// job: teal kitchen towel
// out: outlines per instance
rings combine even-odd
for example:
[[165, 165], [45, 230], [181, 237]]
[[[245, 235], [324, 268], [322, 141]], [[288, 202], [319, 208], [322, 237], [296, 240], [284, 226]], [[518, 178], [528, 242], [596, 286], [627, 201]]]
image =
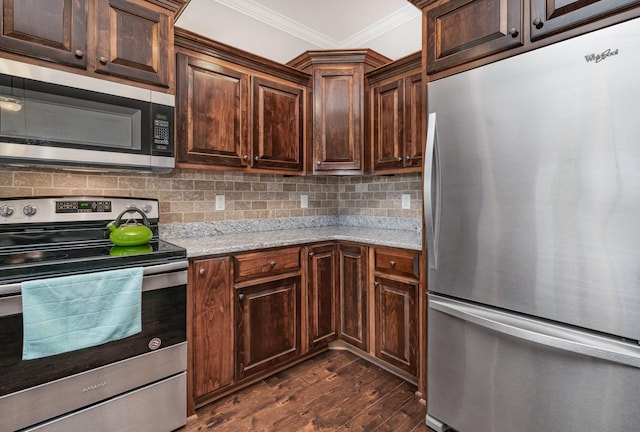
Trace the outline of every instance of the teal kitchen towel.
[[22, 282], [23, 330], [23, 360], [35, 359], [97, 345], [131, 336], [141, 331], [141, 309], [143, 268], [131, 268]]

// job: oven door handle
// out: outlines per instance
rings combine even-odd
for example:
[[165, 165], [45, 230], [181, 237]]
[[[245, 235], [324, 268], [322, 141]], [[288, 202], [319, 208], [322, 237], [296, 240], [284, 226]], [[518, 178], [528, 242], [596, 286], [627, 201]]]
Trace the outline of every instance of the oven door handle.
[[[188, 260], [174, 262], [146, 267], [143, 268], [143, 275], [142, 290], [143, 292], [172, 287], [186, 285], [187, 281], [187, 276]], [[14, 284], [0, 285], [0, 294], [7, 297], [0, 297], [0, 317], [5, 316], [22, 313], [21, 283], [12, 283]]]

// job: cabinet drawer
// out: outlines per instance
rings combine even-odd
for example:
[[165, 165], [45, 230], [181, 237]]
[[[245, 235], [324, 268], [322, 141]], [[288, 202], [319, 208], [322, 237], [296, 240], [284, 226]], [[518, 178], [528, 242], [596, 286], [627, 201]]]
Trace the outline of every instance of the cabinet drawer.
[[274, 275], [298, 270], [300, 267], [300, 247], [295, 247], [266, 252], [260, 252], [237, 255], [234, 258], [234, 281], [239, 281]]
[[376, 248], [374, 251], [375, 257], [375, 271], [387, 274], [415, 278], [419, 278], [419, 253], [415, 251], [411, 251], [399, 249]]

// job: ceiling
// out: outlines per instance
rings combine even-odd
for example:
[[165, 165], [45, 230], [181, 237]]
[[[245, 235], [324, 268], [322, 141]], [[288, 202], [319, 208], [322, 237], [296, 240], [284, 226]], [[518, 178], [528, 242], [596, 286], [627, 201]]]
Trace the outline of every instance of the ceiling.
[[394, 60], [421, 50], [421, 11], [406, 0], [191, 0], [177, 21], [176, 26], [226, 44], [281, 63], [286, 63], [307, 50], [369, 48]]

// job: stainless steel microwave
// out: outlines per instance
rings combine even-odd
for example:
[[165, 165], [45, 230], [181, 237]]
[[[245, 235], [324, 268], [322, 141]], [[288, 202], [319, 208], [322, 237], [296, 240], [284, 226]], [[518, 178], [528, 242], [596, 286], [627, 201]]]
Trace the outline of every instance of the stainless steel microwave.
[[174, 151], [174, 116], [175, 96], [133, 86], [0, 58], [0, 165], [33, 165], [60, 166], [77, 169], [114, 169], [167, 171], [175, 166]]

